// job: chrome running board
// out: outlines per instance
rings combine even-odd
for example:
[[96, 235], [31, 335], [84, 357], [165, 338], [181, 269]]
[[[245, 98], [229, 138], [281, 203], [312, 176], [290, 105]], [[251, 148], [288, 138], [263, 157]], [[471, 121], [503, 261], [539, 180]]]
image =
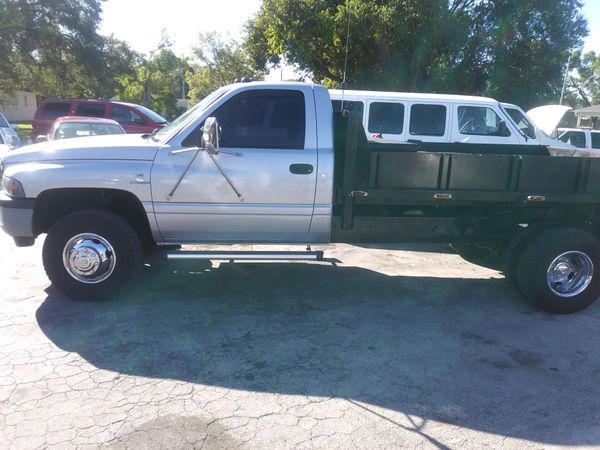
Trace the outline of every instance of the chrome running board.
[[275, 260], [279, 261], [302, 260], [306, 260], [323, 261], [323, 251], [305, 251], [301, 252], [279, 251], [187, 251], [173, 251], [167, 253], [167, 260], [185, 260], [189, 259], [200, 260], [226, 260], [230, 261], [239, 260], [256, 261]]

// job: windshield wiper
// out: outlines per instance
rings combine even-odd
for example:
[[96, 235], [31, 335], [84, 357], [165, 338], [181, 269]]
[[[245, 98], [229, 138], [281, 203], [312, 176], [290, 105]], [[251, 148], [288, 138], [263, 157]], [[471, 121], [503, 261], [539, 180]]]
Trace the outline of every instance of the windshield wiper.
[[155, 128], [151, 133], [143, 134], [142, 137], [144, 139], [149, 139], [153, 138], [153, 137], [159, 130], [159, 128]]

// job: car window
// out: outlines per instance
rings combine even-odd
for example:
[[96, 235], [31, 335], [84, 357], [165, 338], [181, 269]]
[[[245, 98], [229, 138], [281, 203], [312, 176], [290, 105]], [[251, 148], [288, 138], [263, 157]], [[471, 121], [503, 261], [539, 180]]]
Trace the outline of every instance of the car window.
[[381, 133], [400, 134], [403, 132], [404, 114], [405, 106], [401, 103], [379, 102], [372, 102], [369, 107], [368, 131], [372, 133]]
[[78, 103], [74, 115], [78, 116], [97, 117], [105, 117], [105, 104], [99, 103], [88, 103], [82, 102], [84, 103]]
[[362, 118], [364, 110], [364, 103], [361, 101], [352, 101], [344, 100], [342, 109], [342, 100], [332, 100], [332, 106], [334, 112], [338, 112], [344, 109], [349, 111], [354, 112]]
[[57, 102], [53, 103], [47, 103], [44, 108], [42, 112], [42, 117], [47, 118], [55, 118], [67, 115], [69, 111], [70, 107], [70, 103], [62, 102]]
[[458, 126], [460, 134], [468, 135], [500, 136], [505, 137], [510, 136], [510, 132], [504, 123], [493, 109], [488, 107], [463, 106], [459, 106], [457, 110], [458, 116]]
[[600, 149], [600, 132], [591, 132], [591, 147], [595, 149]]
[[219, 120], [221, 145], [225, 147], [255, 148], [303, 149], [305, 136], [305, 105], [303, 93], [299, 91], [281, 90], [255, 90], [241, 93], [224, 103], [213, 115]]
[[122, 106], [113, 105], [112, 110], [112, 119], [122, 123], [133, 123], [137, 124], [146, 125], [146, 121], [138, 114], [130, 108]]
[[520, 110], [513, 108], [504, 108], [505, 110], [520, 130], [528, 137], [532, 139], [536, 139], [536, 134], [535, 127]]
[[55, 132], [54, 137], [55, 140], [60, 139], [64, 139], [78, 137], [114, 134], [123, 134], [124, 132], [120, 126], [113, 124], [96, 123], [76, 122], [68, 122], [60, 125]]
[[586, 146], [585, 132], [575, 131], [567, 131], [559, 137], [560, 140], [567, 143], [575, 146], [576, 147], [583, 148], [587, 147]]
[[167, 120], [163, 117], [154, 111], [148, 108], [141, 105], [135, 105], [135, 108], [139, 110], [153, 121], [158, 124], [166, 124]]
[[442, 136], [445, 134], [446, 114], [447, 114], [446, 107], [442, 105], [422, 104], [415, 104], [411, 107], [409, 131], [411, 135], [438, 136]]
[[10, 126], [4, 116], [0, 112], [0, 128], [6, 128]]

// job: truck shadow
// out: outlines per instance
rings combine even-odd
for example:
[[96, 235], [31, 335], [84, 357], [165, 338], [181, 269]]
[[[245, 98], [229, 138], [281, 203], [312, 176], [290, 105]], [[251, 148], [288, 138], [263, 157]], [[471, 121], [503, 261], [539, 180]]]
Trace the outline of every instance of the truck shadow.
[[588, 313], [558, 317], [538, 312], [522, 301], [505, 280], [389, 276], [363, 268], [310, 264], [223, 264], [218, 268], [205, 267], [194, 272], [150, 268], [133, 290], [112, 302], [72, 302], [49, 287], [48, 296], [35, 314], [42, 330], [60, 349], [76, 352], [96, 367], [130, 375], [171, 379], [235, 389], [282, 394], [344, 398], [381, 416], [386, 410], [419, 417], [422, 422], [433, 420], [494, 434], [553, 444], [600, 444], [600, 434], [595, 433], [594, 412], [600, 411], [600, 396], [595, 395], [600, 368], [600, 353], [597, 335], [597, 319]]

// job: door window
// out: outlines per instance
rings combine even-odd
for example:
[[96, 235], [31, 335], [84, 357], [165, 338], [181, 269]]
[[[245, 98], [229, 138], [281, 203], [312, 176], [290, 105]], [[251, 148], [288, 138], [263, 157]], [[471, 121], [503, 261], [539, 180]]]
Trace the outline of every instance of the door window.
[[364, 103], [361, 101], [347, 101], [347, 100], [343, 102], [343, 109], [341, 100], [332, 100], [332, 106], [334, 112], [339, 112], [344, 109], [354, 113], [359, 116], [362, 120], [364, 109]]
[[75, 112], [75, 116], [99, 117], [105, 117], [105, 104], [97, 103], [79, 103]]
[[240, 93], [228, 101], [213, 114], [218, 120], [220, 127], [220, 143], [223, 147], [248, 148], [304, 149], [305, 136], [305, 103], [303, 93], [299, 91], [281, 90], [257, 90]]
[[145, 125], [146, 121], [138, 114], [136, 112], [129, 108], [121, 106], [113, 105], [112, 110], [112, 119], [118, 122], [125, 123], [132, 123], [136, 124]]
[[447, 112], [446, 107], [442, 105], [422, 104], [414, 104], [411, 108], [409, 131], [411, 135], [434, 136], [442, 136], [445, 134], [446, 116]]
[[506, 126], [505, 122], [503, 122], [493, 109], [488, 107], [462, 106], [458, 106], [458, 124], [459, 132], [464, 135], [472, 135], [495, 136], [507, 137], [510, 136], [510, 132]]
[[600, 149], [600, 132], [591, 132], [591, 144], [592, 148], [596, 149]]
[[400, 134], [403, 132], [404, 114], [404, 105], [401, 103], [379, 102], [372, 102], [369, 107], [368, 131], [372, 133], [379, 133]]
[[536, 135], [535, 128], [533, 125], [522, 112], [515, 108], [510, 108], [506, 107], [505, 110], [520, 130], [528, 137], [535, 140]]
[[559, 137], [560, 140], [567, 143], [579, 148], [585, 148], [586, 144], [585, 133], [581, 131], [567, 131]]
[[70, 107], [70, 103], [66, 102], [61, 102], [57, 103], [50, 103], [46, 104], [42, 113], [42, 117], [47, 118], [55, 118], [67, 115], [69, 111]]

